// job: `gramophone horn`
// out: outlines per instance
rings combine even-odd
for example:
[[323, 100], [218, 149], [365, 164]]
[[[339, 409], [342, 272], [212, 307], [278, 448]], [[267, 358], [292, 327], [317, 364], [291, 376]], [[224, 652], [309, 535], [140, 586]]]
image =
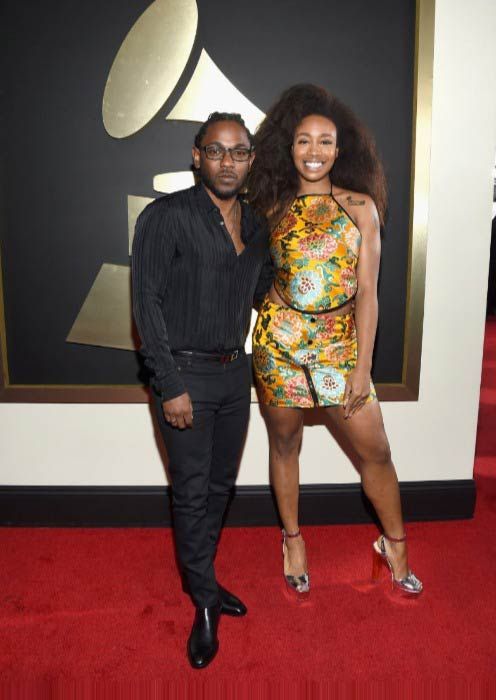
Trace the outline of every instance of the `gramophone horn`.
[[216, 111], [237, 112], [241, 114], [250, 130], [254, 131], [265, 115], [236, 88], [224, 75], [203, 48], [200, 58], [193, 74], [181, 97], [165, 119], [172, 120], [184, 120], [201, 122], [205, 121], [210, 113]]
[[130, 136], [146, 125], [162, 107], [172, 92], [185, 68], [193, 46], [198, 23], [198, 12], [195, 0], [155, 0], [138, 19], [124, 40], [115, 58], [107, 79], [103, 98], [102, 115], [106, 131], [116, 139]]

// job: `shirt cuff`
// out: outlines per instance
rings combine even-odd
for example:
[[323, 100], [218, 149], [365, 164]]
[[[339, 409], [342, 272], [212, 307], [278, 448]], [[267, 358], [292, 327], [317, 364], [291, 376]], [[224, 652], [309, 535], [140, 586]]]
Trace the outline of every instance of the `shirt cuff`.
[[187, 391], [183, 382], [179, 375], [175, 372], [175, 376], [171, 376], [166, 379], [153, 379], [151, 383], [154, 390], [161, 398], [162, 402], [170, 400], [181, 395]]

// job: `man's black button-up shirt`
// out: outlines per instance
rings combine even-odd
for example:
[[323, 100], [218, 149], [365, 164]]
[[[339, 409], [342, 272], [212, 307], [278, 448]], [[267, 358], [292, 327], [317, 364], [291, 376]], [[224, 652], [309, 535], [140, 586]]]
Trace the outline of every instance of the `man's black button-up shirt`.
[[141, 351], [147, 366], [153, 373], [152, 384], [165, 401], [178, 396], [186, 390], [171, 353], [174, 349], [220, 352], [243, 347], [249, 328], [253, 303], [260, 303], [270, 287], [273, 275], [268, 248], [268, 228], [242, 200], [241, 236], [245, 247], [239, 256], [225, 226], [220, 211], [201, 184], [191, 188], [161, 197], [148, 205], [138, 218], [132, 254], [133, 304], [135, 318], [142, 343]]

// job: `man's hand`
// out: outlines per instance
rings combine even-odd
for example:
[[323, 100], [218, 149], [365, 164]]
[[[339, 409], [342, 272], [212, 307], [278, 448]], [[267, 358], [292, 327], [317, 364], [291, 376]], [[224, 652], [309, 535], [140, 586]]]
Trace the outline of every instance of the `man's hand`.
[[193, 427], [193, 409], [189, 394], [186, 392], [175, 398], [162, 402], [163, 411], [165, 419], [174, 427], [182, 429]]

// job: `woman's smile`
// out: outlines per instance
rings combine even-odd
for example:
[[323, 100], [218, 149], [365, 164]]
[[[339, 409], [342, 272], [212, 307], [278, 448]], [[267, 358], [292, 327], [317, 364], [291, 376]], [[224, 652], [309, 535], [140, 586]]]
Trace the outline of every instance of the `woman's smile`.
[[323, 167], [325, 161], [321, 160], [304, 160], [303, 163], [306, 168], [312, 171], [316, 171]]

